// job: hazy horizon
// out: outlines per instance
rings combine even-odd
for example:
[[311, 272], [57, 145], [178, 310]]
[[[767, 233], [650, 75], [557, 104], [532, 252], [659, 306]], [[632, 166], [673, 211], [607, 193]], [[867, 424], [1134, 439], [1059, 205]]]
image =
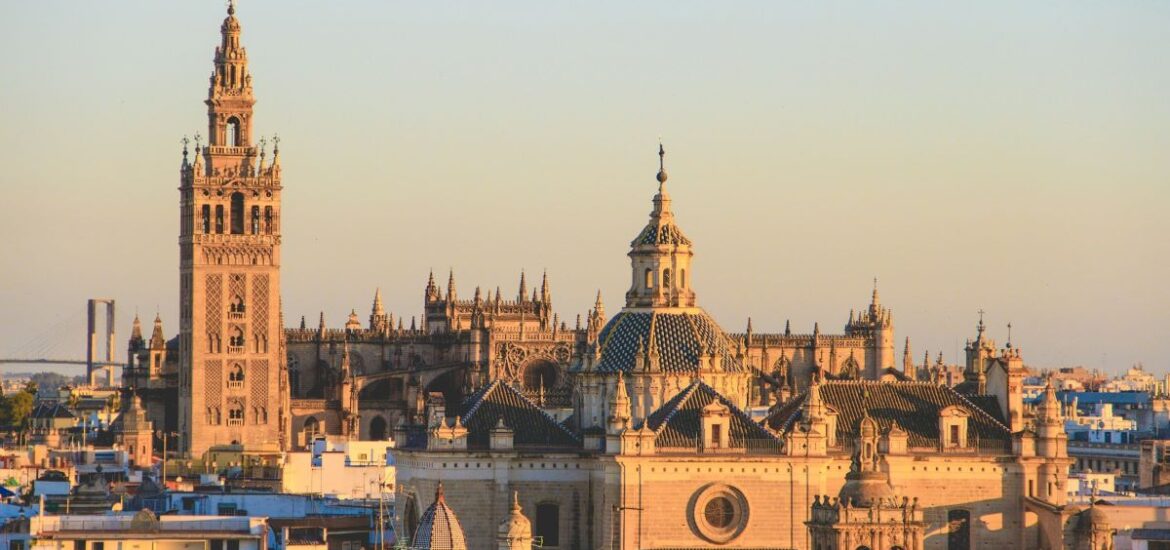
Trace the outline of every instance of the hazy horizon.
[[[461, 296], [470, 297], [477, 285], [515, 295], [520, 269], [527, 269], [530, 289], [548, 269], [555, 309], [571, 327], [601, 289], [610, 316], [622, 307], [629, 279], [628, 244], [648, 219], [661, 134], [678, 223], [696, 245], [692, 278], [699, 302], [728, 331], [742, 331], [750, 315], [756, 332], [782, 331], [788, 318], [795, 332], [840, 332], [852, 309], [867, 306], [874, 276], [894, 317], [900, 362], [904, 337], [911, 337], [916, 363], [926, 349], [955, 363], [983, 308], [991, 335], [1003, 345], [1008, 322], [1029, 366], [1084, 366], [1118, 372], [1139, 361], [1161, 374], [1170, 370], [1161, 336], [1170, 324], [1170, 162], [1170, 71], [1170, 3], [1071, 3], [1042, 6], [995, 1], [962, 6], [909, 1], [896, 11], [856, 2], [823, 4], [648, 2], [459, 4], [245, 0], [237, 7], [256, 91], [256, 136], [280, 133], [284, 182], [282, 272], [285, 325], [315, 324], [319, 310], [339, 329], [353, 307], [364, 324], [377, 286], [394, 316], [420, 315], [428, 270], [444, 285], [453, 267]], [[55, 326], [76, 338], [75, 359], [84, 356], [84, 319], [68, 328], [91, 296], [117, 299], [119, 359], [136, 309], [148, 331], [157, 307], [171, 336], [177, 332], [180, 138], [206, 132], [205, 98], [224, 2], [53, 2], [9, 2], [0, 7], [0, 44], [10, 53], [0, 91], [0, 177], [8, 206], [0, 221], [8, 252], [0, 257], [0, 358], [27, 347]]]

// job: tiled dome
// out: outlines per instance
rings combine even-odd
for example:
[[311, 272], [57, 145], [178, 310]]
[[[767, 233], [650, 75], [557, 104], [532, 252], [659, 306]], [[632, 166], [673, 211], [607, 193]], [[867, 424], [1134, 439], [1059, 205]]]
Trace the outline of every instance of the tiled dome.
[[621, 371], [628, 373], [643, 367], [634, 363], [640, 346], [644, 355], [648, 357], [655, 351], [659, 354], [659, 362], [662, 372], [685, 373], [694, 373], [699, 370], [701, 355], [711, 355], [720, 357], [723, 371], [740, 372], [745, 369], [735, 357], [730, 340], [716, 322], [700, 309], [689, 309], [684, 311], [674, 310], [652, 311], [622, 311], [610, 320], [599, 335], [600, 349], [600, 360], [597, 367], [598, 371], [614, 373]]
[[435, 501], [422, 515], [411, 543], [410, 549], [429, 550], [466, 550], [467, 546], [464, 532], [457, 517], [454, 512], [445, 501], [442, 483], [440, 481], [436, 494]]

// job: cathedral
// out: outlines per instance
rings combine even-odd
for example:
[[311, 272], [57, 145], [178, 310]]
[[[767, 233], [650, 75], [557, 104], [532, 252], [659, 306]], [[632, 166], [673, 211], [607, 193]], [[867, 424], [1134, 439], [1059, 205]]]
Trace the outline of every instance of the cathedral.
[[408, 317], [387, 312], [377, 289], [365, 320], [353, 309], [342, 327], [328, 327], [323, 311], [314, 325], [285, 326], [280, 291], [282, 175], [278, 139], [255, 139], [253, 81], [233, 4], [221, 26], [207, 98], [208, 136], [182, 152], [180, 167], [180, 319], [177, 336], [168, 339], [159, 318], [148, 341], [135, 318], [123, 384], [142, 400], [144, 422], [179, 434], [178, 448], [193, 459], [222, 444], [272, 452], [303, 449], [315, 440], [393, 440], [397, 472], [395, 500], [398, 540], [415, 548], [432, 539], [475, 549], [540, 546], [556, 548], [775, 548], [880, 550], [1067, 547], [1070, 525], [1093, 529], [1092, 518], [1064, 506], [1069, 460], [1059, 404], [1049, 387], [1037, 407], [1026, 408], [1022, 396], [1023, 360], [1011, 343], [999, 350], [979, 322], [959, 385], [940, 383], [943, 365], [913, 364], [907, 338], [900, 366], [895, 363], [894, 317], [874, 287], [869, 305], [850, 313], [841, 333], [756, 331], [749, 319], [743, 332], [728, 332], [700, 306], [691, 263], [698, 249], [675, 218], [662, 145], [648, 219], [627, 247], [631, 279], [620, 308], [609, 315], [599, 291], [593, 308], [570, 321], [554, 311], [551, 277], [520, 272], [516, 292], [457, 286], [455, 273], [425, 278], [421, 311]]

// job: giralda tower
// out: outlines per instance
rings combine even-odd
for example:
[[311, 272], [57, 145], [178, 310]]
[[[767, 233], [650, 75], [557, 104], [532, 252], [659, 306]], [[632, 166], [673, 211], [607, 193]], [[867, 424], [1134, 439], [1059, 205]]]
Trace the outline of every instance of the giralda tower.
[[278, 140], [274, 139], [271, 163], [267, 162], [263, 138], [258, 147], [253, 143], [253, 88], [234, 5], [230, 5], [221, 27], [222, 40], [216, 50], [208, 97], [208, 144], [202, 147], [197, 140], [192, 161], [185, 150], [181, 169], [180, 288], [180, 446], [197, 458], [212, 445], [238, 443], [250, 449], [285, 448], [288, 406], [280, 296], [280, 211], [281, 175]]

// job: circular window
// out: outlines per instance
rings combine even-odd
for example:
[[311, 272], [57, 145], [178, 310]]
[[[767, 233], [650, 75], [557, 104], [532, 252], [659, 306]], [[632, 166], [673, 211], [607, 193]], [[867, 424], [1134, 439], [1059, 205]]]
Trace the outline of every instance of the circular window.
[[734, 506], [726, 497], [720, 496], [708, 501], [704, 509], [704, 519], [709, 525], [718, 529], [727, 529], [731, 524], [734, 518], [735, 513]]
[[705, 486], [692, 497], [690, 508], [690, 523], [694, 532], [709, 542], [720, 544], [726, 543], [738, 537], [746, 527], [748, 516], [748, 506], [743, 494], [736, 488], [722, 484], [710, 484]]

